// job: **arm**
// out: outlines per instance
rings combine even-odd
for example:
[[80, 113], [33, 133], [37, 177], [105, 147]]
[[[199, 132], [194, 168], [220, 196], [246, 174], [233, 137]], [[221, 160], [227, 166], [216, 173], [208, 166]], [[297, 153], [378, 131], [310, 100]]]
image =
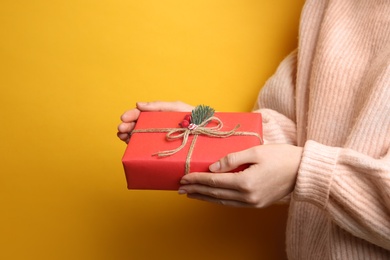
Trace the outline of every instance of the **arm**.
[[259, 94], [257, 101], [254, 107], [254, 112], [261, 112], [263, 117], [264, 139], [266, 143], [279, 143], [296, 144], [296, 131], [295, 96], [296, 69], [297, 63], [297, 52], [293, 50], [281, 63], [273, 76], [267, 81]]
[[378, 160], [350, 149], [331, 147], [320, 144], [313, 141], [308, 141], [305, 146], [294, 192], [292, 197], [299, 201], [306, 201], [315, 204], [329, 212], [329, 215], [339, 226], [358, 237], [362, 238], [389, 250], [390, 248], [390, 153]]

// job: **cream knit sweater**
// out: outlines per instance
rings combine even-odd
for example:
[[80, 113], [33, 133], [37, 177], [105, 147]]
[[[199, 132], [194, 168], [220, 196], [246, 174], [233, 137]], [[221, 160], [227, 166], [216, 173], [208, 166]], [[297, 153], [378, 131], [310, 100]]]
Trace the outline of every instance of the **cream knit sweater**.
[[291, 196], [289, 215], [287, 229], [287, 253], [290, 259], [354, 259], [390, 259], [390, 42], [390, 0], [307, 0], [302, 13], [300, 28], [299, 49], [288, 56], [280, 65], [274, 76], [267, 81], [259, 96], [257, 104], [264, 119], [264, 137], [267, 142], [288, 143], [303, 146], [304, 150], [295, 188]]

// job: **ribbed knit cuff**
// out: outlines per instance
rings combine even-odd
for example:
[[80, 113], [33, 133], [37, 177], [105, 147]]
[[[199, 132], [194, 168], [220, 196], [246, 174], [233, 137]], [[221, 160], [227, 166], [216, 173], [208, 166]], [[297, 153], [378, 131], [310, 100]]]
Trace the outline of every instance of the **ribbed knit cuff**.
[[326, 146], [313, 141], [307, 141], [305, 145], [300, 167], [293, 196], [297, 200], [308, 201], [318, 205], [319, 207], [324, 208], [328, 201], [330, 189], [338, 155], [340, 149], [338, 148]]

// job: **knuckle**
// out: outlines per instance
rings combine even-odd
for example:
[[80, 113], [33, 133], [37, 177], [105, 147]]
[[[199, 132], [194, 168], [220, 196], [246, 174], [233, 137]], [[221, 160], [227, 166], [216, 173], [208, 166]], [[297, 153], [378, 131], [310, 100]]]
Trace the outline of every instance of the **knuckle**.
[[253, 185], [251, 181], [246, 178], [242, 178], [238, 183], [238, 186], [240, 190], [244, 192], [249, 193], [253, 190]]
[[209, 180], [209, 186], [213, 187], [217, 187], [218, 185], [218, 183], [215, 177], [213, 176], [211, 176]]
[[245, 197], [245, 201], [246, 203], [252, 205], [256, 205], [260, 203], [258, 202], [260, 202], [258, 197], [254, 194], [250, 194]]
[[215, 198], [219, 198], [220, 196], [220, 192], [217, 190], [211, 190], [210, 192], [210, 196], [214, 197]]
[[233, 167], [235, 164], [237, 159], [235, 154], [233, 153], [231, 153], [227, 155], [224, 159], [224, 161], [227, 167]]
[[261, 158], [262, 158], [264, 154], [262, 152], [259, 148], [258, 150], [259, 146], [255, 147], [254, 150], [253, 148], [251, 152], [253, 153], [253, 157], [256, 158], [256, 162], [257, 161]]

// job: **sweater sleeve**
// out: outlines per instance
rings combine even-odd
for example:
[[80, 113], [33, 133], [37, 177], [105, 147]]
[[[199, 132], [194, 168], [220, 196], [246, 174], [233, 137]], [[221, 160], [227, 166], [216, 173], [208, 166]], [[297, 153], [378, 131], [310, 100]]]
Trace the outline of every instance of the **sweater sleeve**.
[[263, 131], [265, 143], [283, 143], [296, 144], [295, 102], [294, 96], [295, 92], [296, 72], [297, 58], [297, 51], [295, 50], [286, 57], [280, 64], [274, 75], [268, 80], [260, 92], [253, 111], [262, 113], [263, 121]]
[[379, 159], [375, 159], [350, 149], [326, 146], [314, 141], [307, 141], [305, 145], [304, 152], [301, 163], [293, 196], [295, 200], [307, 201], [315, 204], [327, 211], [332, 219], [341, 227], [356, 236], [378, 245], [390, 251], [390, 152], [385, 156]]

